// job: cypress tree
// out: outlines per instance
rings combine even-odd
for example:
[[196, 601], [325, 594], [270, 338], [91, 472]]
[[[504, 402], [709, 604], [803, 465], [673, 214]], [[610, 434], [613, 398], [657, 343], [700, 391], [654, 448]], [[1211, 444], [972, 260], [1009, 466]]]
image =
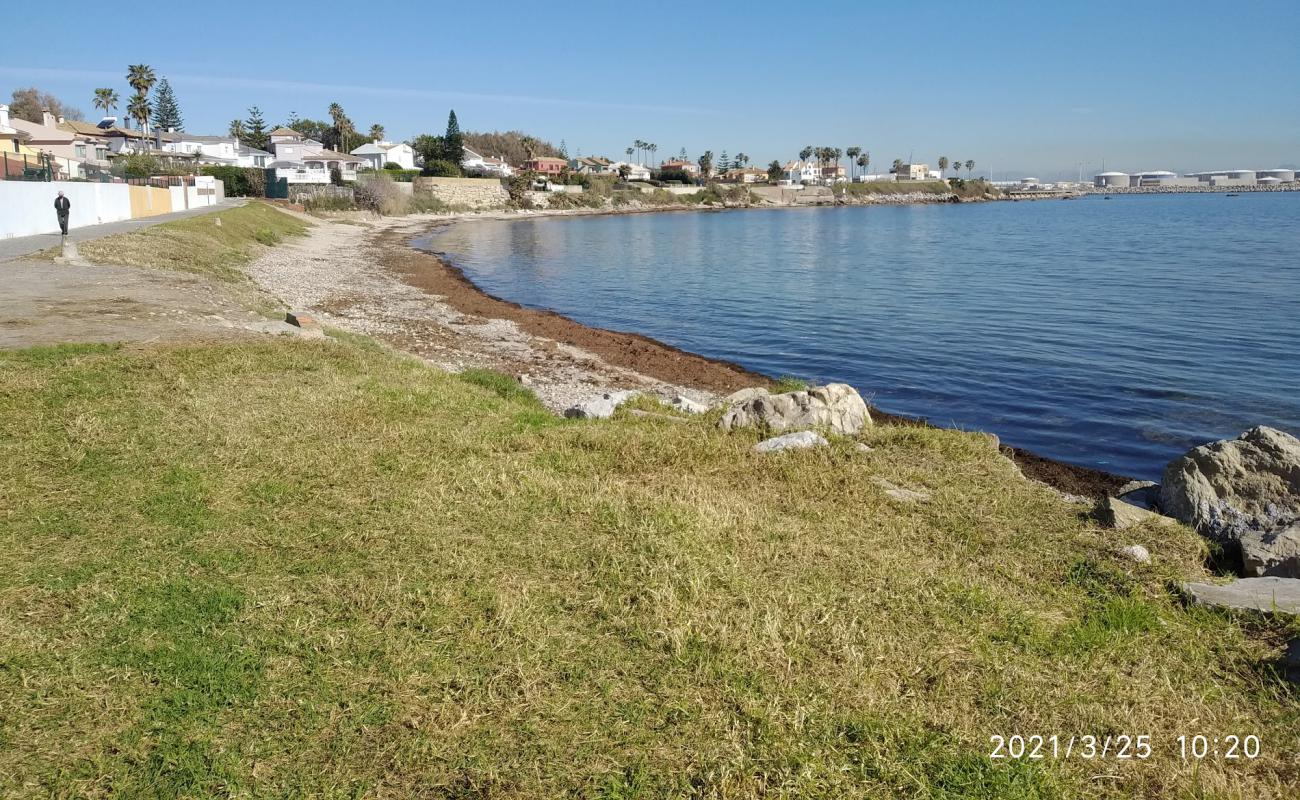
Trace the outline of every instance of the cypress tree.
[[183, 119], [173, 90], [165, 76], [158, 84], [154, 109], [153, 120], [156, 130], [164, 132], [170, 130], [183, 130]]
[[461, 133], [454, 108], [449, 114], [447, 126], [443, 139], [443, 159], [450, 162], [459, 168], [464, 159], [464, 150], [463, 137]]

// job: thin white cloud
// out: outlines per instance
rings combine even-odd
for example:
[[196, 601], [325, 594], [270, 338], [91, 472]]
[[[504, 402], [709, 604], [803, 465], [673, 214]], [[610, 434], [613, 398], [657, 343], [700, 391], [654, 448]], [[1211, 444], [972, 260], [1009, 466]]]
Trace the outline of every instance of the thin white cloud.
[[[166, 78], [179, 87], [237, 88], [289, 92], [307, 92], [344, 98], [352, 96], [392, 97], [396, 98], [491, 102], [661, 113], [710, 113], [709, 109], [645, 104], [601, 102], [564, 98], [554, 98], [409, 88], [377, 87], [253, 78], [235, 78], [166, 73]], [[124, 80], [124, 74], [110, 71], [17, 67], [0, 65], [0, 76], [11, 76], [27, 82], [43, 79], [73, 80], [104, 83]]]

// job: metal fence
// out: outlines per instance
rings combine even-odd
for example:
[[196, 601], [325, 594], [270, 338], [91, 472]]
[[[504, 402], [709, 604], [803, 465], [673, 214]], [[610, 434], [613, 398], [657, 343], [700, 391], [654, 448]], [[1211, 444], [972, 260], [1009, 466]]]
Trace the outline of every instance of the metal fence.
[[54, 168], [50, 158], [44, 155], [34, 158], [25, 154], [11, 153], [4, 153], [0, 155], [0, 160], [3, 164], [3, 180], [36, 181], [50, 181], [54, 179]]

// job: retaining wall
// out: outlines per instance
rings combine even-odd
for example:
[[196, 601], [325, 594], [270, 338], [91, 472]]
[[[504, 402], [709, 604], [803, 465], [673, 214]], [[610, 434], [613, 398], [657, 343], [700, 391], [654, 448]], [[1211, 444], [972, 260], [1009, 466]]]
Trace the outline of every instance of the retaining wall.
[[468, 178], [416, 177], [412, 182], [414, 193], [432, 195], [445, 203], [475, 208], [494, 207], [506, 204], [510, 197], [498, 178]]
[[53, 202], [61, 190], [70, 201], [70, 229], [153, 216], [186, 209], [214, 205], [224, 199], [224, 184], [218, 180], [210, 185], [160, 188], [124, 184], [71, 181], [38, 182], [34, 181], [0, 181], [0, 239], [59, 232], [59, 228]]

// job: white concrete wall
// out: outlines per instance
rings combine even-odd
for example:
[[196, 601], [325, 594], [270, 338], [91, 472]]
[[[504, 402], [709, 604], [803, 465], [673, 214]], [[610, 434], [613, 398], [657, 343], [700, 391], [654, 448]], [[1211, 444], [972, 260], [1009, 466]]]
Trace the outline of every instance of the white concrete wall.
[[47, 233], [58, 233], [59, 227], [53, 204], [58, 192], [63, 191], [70, 201], [70, 229], [131, 219], [131, 209], [128, 185], [122, 184], [64, 182], [0, 181], [0, 239]]

